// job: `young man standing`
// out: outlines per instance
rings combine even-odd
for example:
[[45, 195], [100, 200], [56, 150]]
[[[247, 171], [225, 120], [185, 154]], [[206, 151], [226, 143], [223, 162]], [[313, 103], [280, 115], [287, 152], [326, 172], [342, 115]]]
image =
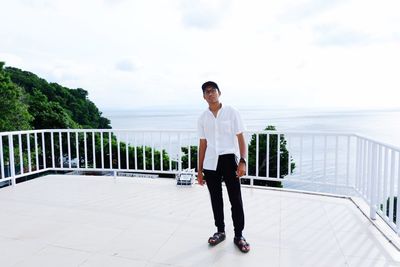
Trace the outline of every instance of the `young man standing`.
[[232, 217], [235, 235], [234, 242], [241, 251], [246, 253], [250, 250], [250, 246], [242, 235], [244, 227], [244, 214], [241, 194], [240, 179], [246, 173], [246, 158], [247, 148], [243, 134], [244, 126], [240, 116], [237, 110], [231, 107], [222, 105], [219, 101], [221, 93], [216, 82], [208, 81], [202, 85], [203, 97], [207, 102], [209, 107], [200, 117], [198, 121], [198, 132], [200, 140], [199, 151], [198, 176], [198, 183], [201, 185], [207, 184], [210, 195], [215, 224], [217, 231], [207, 242], [211, 245], [217, 245], [226, 238], [225, 231], [223, 204], [222, 181], [224, 181], [227, 189], [231, 205]]

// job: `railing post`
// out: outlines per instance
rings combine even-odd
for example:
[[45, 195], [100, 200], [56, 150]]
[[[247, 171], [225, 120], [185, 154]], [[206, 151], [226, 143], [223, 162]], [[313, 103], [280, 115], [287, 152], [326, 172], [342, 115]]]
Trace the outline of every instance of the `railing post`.
[[154, 150], [155, 152], [154, 145], [155, 147], [153, 133], [150, 134], [151, 138], [151, 170], [154, 171], [155, 169], [155, 165]]
[[30, 133], [27, 133], [27, 147], [28, 151], [27, 149], [28, 155], [28, 169], [29, 173], [32, 172], [31, 156], [30, 140]]
[[256, 167], [255, 165], [256, 169], [255, 175], [258, 179], [259, 173], [259, 135], [260, 134], [256, 133], [256, 156], [255, 154], [256, 162]]
[[60, 168], [63, 168], [64, 167], [63, 162], [63, 157], [62, 142], [62, 133], [63, 132], [59, 131], [59, 146], [60, 162]]
[[87, 142], [86, 131], [84, 131], [83, 134], [83, 143], [85, 155], [85, 169], [89, 168], [88, 167], [87, 160]]
[[160, 170], [163, 171], [163, 151], [162, 136], [162, 132], [160, 132]]
[[188, 167], [190, 170], [192, 166], [191, 165], [191, 147], [190, 143], [191, 137], [189, 132], [188, 137], [188, 141], [189, 139], [188, 144], [189, 142], [188, 149]]
[[75, 141], [76, 145], [76, 157], [77, 161], [76, 168], [80, 168], [80, 164], [79, 149], [79, 133], [80, 132], [76, 131], [75, 135], [76, 143]]
[[142, 152], [143, 166], [143, 170], [146, 170], [146, 153], [145, 148], [146, 150], [145, 141], [145, 132], [143, 132], [143, 139]]
[[52, 131], [50, 132], [51, 136], [51, 146], [52, 162], [52, 168], [55, 168], [55, 159], [54, 144], [54, 132]]
[[281, 178], [280, 171], [280, 153], [281, 155], [280, 146], [280, 135], [278, 132], [277, 137], [277, 156], [276, 154], [277, 158], [277, 178], [279, 179]]
[[[270, 154], [270, 135], [268, 132], [266, 138], [266, 178], [269, 178], [269, 172]], [[246, 174], [248, 174], [248, 165], [247, 163], [246, 166]], [[247, 156], [249, 153], [249, 149], [247, 146]], [[246, 161], [248, 163], [248, 155]]]
[[246, 159], [246, 175], [249, 176], [250, 180], [250, 185], [253, 186], [254, 184], [254, 180], [253, 176], [250, 176], [249, 174], [249, 170], [248, 172], [249, 168], [248, 167], [249, 163], [248, 165], [249, 159], [249, 148], [250, 144], [248, 143], [246, 143], [247, 149], [246, 147], [247, 152]]
[[355, 179], [354, 183], [356, 191], [359, 191], [359, 179], [361, 171], [360, 163], [361, 161], [361, 142], [359, 137], [357, 135], [356, 137], [356, 152], [355, 169]]
[[41, 134], [42, 142], [42, 155], [43, 165], [43, 169], [46, 169], [47, 168], [46, 161], [46, 155], [45, 140], [45, 131], [43, 131], [41, 132], [42, 136]]
[[313, 133], [311, 139], [312, 137], [311, 152], [311, 180], [313, 184], [315, 184], [315, 180], [314, 167], [314, 162], [315, 156], [314, 152], [315, 148], [315, 136]]
[[125, 138], [126, 142], [125, 144], [126, 154], [126, 169], [129, 170], [129, 144], [130, 140], [129, 136], [129, 132], [126, 132]]
[[68, 168], [72, 169], [70, 168], [72, 167], [71, 160], [71, 147], [70, 134], [70, 130], [68, 130], [67, 133], [67, 140], [68, 156]]
[[179, 133], [178, 136], [178, 150], [179, 148], [178, 155], [178, 171], [181, 172], [182, 170], [182, 156], [181, 141], [182, 143], [181, 137], [181, 133]]
[[[171, 150], [171, 135], [169, 132], [168, 137], [168, 148], [170, 152]], [[173, 170], [172, 169], [172, 158], [173, 157], [169, 156], [169, 171]]]
[[323, 161], [323, 180], [326, 184], [327, 182], [327, 140], [328, 142], [327, 137], [327, 135], [324, 135], [324, 144]]
[[23, 157], [22, 140], [21, 134], [18, 134], [18, 140], [19, 150], [20, 166], [20, 174], [23, 174], [24, 172]]
[[120, 145], [121, 139], [120, 141], [121, 137], [121, 133], [119, 131], [116, 135], [117, 141], [117, 154], [118, 166], [118, 170], [122, 169], [121, 168], [121, 158], [120, 151], [121, 153]]
[[137, 138], [135, 133], [134, 138], [134, 158], [135, 170], [139, 169], [138, 168], [137, 153]]
[[0, 169], [1, 175], [0, 179], [4, 179], [5, 177], [5, 168], [3, 152], [3, 137], [4, 136], [0, 135], [0, 165], [1, 171]]
[[291, 136], [289, 135], [287, 135], [287, 143], [288, 159], [288, 171], [287, 176], [291, 176], [292, 172], [291, 174]]
[[346, 173], [345, 177], [346, 181], [346, 186], [349, 187], [350, 183], [349, 179], [350, 173], [350, 151], [351, 147], [350, 144], [351, 140], [350, 136], [347, 136], [347, 143], [346, 160]]
[[335, 187], [335, 192], [337, 192], [338, 180], [338, 173], [339, 163], [338, 165], [339, 157], [339, 137], [337, 134], [335, 137], [335, 165], [334, 169]]
[[101, 131], [100, 134], [101, 152], [101, 168], [104, 169], [104, 146], [103, 148], [104, 144], [103, 135], [103, 131]]
[[370, 190], [370, 197], [371, 201], [370, 206], [370, 218], [373, 220], [377, 219], [376, 218], [377, 204], [377, 154], [377, 144], [373, 142], [372, 149], [372, 162], [369, 163], [373, 166], [371, 166], [371, 171], [370, 178], [371, 176]]
[[398, 164], [398, 171], [397, 188], [397, 192], [396, 215], [396, 225], [397, 233], [399, 236], [400, 232], [400, 220], [398, 219], [400, 215], [398, 215], [400, 212], [400, 188], [399, 190], [400, 183], [400, 153], [399, 151]]
[[36, 171], [39, 170], [39, 160], [38, 147], [37, 132], [34, 133], [35, 145], [35, 151], [36, 167]]
[[96, 154], [95, 139], [95, 131], [92, 131], [92, 146], [93, 162], [93, 168], [96, 168]]
[[12, 186], [14, 186], [16, 185], [15, 172], [14, 155], [13, 139], [13, 135], [11, 134], [8, 135], [9, 147], [9, 162], [12, 181]]
[[114, 168], [113, 167], [112, 160], [112, 133], [110, 129], [109, 134], [109, 157], [110, 169]]

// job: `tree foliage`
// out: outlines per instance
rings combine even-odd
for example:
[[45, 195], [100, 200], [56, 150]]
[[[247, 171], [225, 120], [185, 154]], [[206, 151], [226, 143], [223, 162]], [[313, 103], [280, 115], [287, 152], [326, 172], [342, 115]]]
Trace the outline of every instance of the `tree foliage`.
[[26, 95], [23, 89], [12, 82], [8, 74], [3, 70], [4, 63], [0, 62], [0, 127], [0, 131], [4, 131], [25, 130], [31, 129], [32, 116], [29, 114], [27, 100]]
[[[33, 128], [34, 129], [71, 128], [106, 129], [111, 128], [109, 119], [105, 118], [93, 102], [88, 99], [88, 92], [82, 88], [72, 89], [62, 86], [56, 83], [50, 83], [34, 74], [30, 72], [21, 70], [13, 67], [7, 67], [3, 68], [4, 62], [1, 66], [2, 77], [5, 76], [5, 84], [2, 83], [2, 99], [7, 95], [3, 93], [3, 88], [10, 88], [14, 95], [12, 99], [19, 99], [20, 109], [25, 105], [31, 117], [29, 121], [29, 116], [24, 120], [17, 120], [21, 123], [25, 122], [24, 127], [16, 127], [17, 130]], [[1, 112], [2, 117], [11, 118], [10, 111], [8, 114]], [[13, 112], [19, 116], [23, 116], [23, 112]], [[6, 131], [10, 129], [1, 127], [0, 131]], [[26, 127], [26, 120], [30, 126]]]
[[[258, 177], [264, 177], [281, 179], [288, 174], [289, 160], [289, 153], [286, 146], [287, 142], [284, 135], [279, 135], [279, 156], [278, 153], [278, 134], [259, 134], [258, 147], [258, 156], [256, 151], [257, 143], [257, 138], [256, 134], [253, 134], [250, 141], [249, 150], [248, 171], [250, 175], [255, 176], [257, 173], [256, 167], [257, 155], [258, 157]], [[268, 181], [255, 179], [254, 184], [257, 185], [264, 185], [276, 187], [282, 187], [281, 182], [277, 181]], [[275, 126], [269, 125], [263, 130], [270, 131], [276, 131]], [[295, 164], [291, 158], [290, 160], [290, 167], [292, 172], [295, 168]], [[267, 139], [269, 136], [269, 152], [267, 158]], [[278, 171], [278, 159], [279, 161], [279, 174]], [[267, 173], [267, 164], [268, 166], [268, 176]]]
[[29, 107], [30, 114], [34, 117], [33, 124], [36, 129], [53, 129], [76, 128], [81, 128], [81, 126], [73, 120], [67, 110], [66, 110], [57, 102], [52, 101], [48, 101], [48, 97], [39, 90], [35, 88], [29, 96]]

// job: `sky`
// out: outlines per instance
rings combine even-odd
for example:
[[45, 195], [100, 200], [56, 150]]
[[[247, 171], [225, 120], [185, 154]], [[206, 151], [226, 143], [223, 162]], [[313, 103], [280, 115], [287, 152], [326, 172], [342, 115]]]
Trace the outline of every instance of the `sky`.
[[102, 110], [148, 108], [159, 106], [175, 108], [206, 106], [201, 91], [201, 83], [210, 80], [217, 82], [221, 90], [221, 101], [231, 105], [270, 108], [351, 108], [357, 109], [380, 108], [400, 108], [400, 0], [281, 0], [277, 1], [255, 0], [22, 0], [0, 0], [0, 61], [5, 61], [7, 65], [30, 71], [47, 80], [72, 88], [82, 88], [88, 91], [90, 99]]

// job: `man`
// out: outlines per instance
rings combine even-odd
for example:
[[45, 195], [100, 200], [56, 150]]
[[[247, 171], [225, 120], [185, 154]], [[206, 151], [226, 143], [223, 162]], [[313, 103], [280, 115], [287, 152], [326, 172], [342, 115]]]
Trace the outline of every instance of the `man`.
[[199, 149], [198, 176], [198, 183], [201, 185], [207, 184], [210, 195], [215, 224], [217, 231], [207, 242], [211, 245], [217, 245], [226, 238], [225, 231], [223, 204], [222, 181], [224, 181], [227, 189], [231, 205], [232, 217], [235, 235], [234, 242], [239, 249], [246, 254], [250, 249], [250, 245], [242, 235], [244, 227], [244, 216], [240, 185], [240, 178], [246, 173], [246, 158], [247, 148], [243, 134], [244, 126], [238, 111], [231, 107], [223, 105], [218, 101], [221, 93], [216, 82], [208, 81], [202, 85], [203, 97], [207, 102], [209, 106], [207, 110], [199, 117], [198, 124], [198, 131], [200, 140]]

